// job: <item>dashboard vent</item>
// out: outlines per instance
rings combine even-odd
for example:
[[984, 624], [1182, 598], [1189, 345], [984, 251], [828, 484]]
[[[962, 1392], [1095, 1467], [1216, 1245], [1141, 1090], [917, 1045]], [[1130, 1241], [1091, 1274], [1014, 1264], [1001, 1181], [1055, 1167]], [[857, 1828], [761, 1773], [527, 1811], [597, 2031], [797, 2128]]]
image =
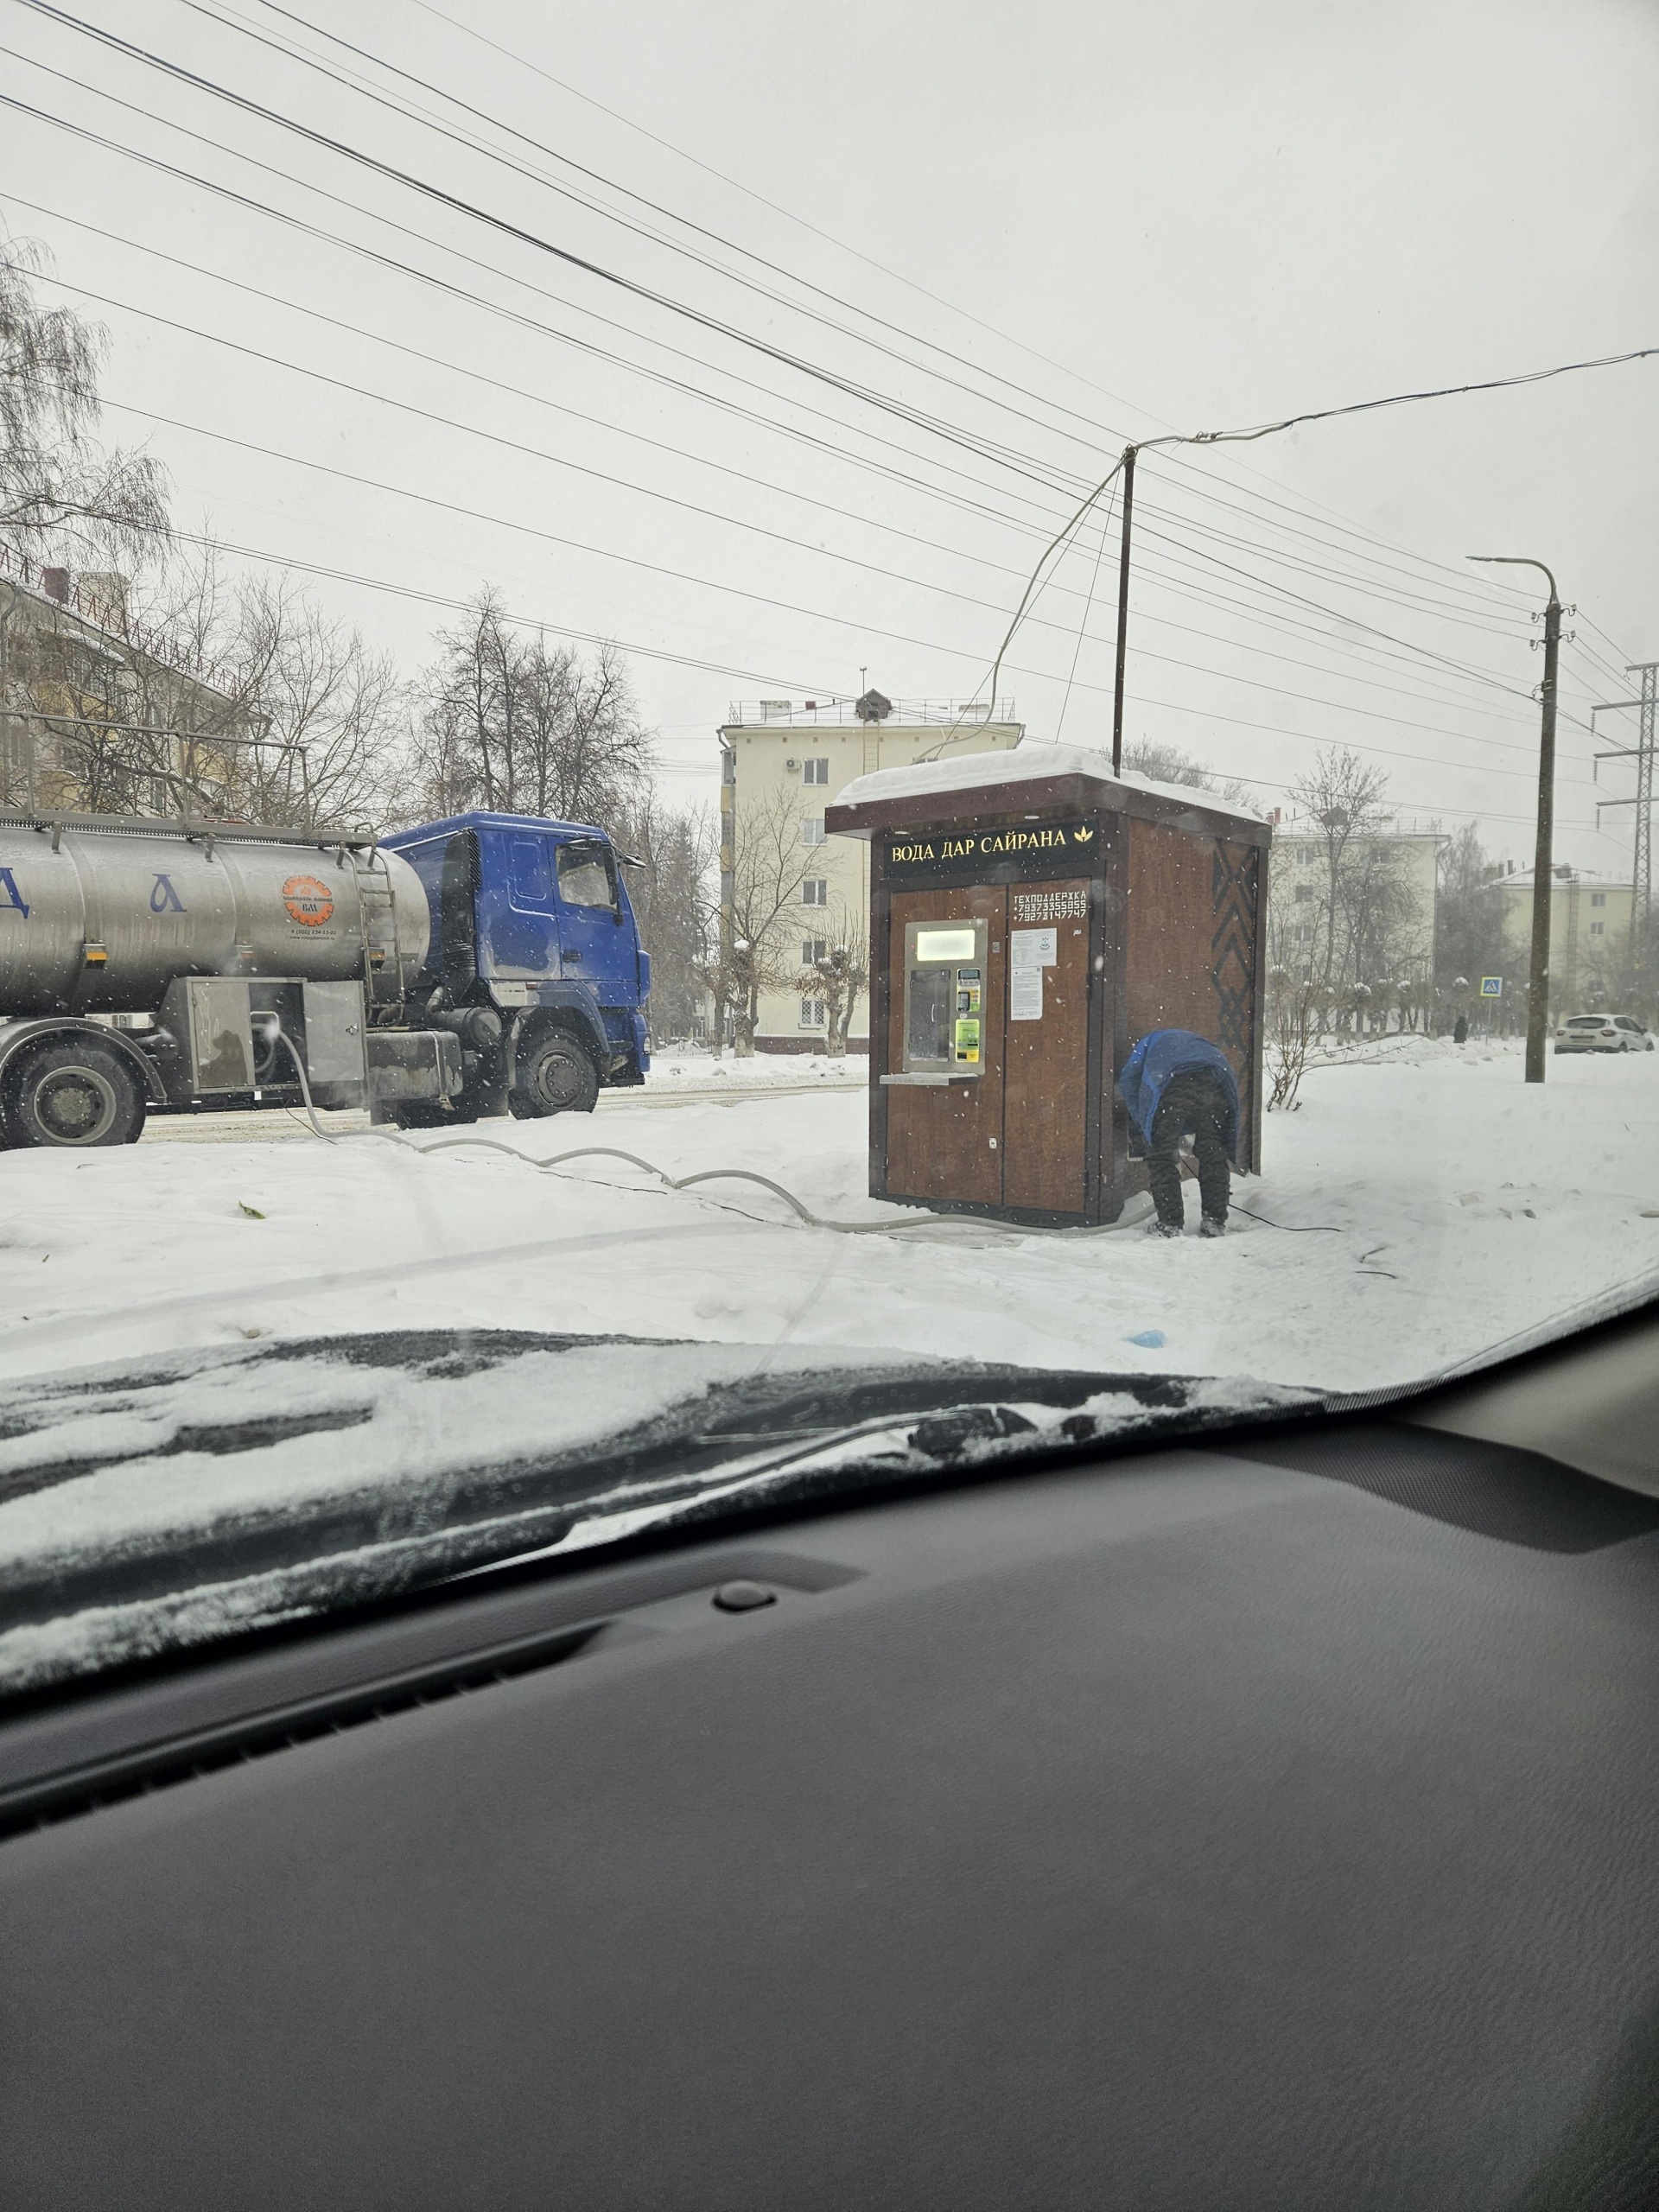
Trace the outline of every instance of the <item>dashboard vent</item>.
[[608, 1624], [602, 1620], [527, 1637], [515, 1643], [273, 1710], [89, 1767], [41, 1778], [0, 1796], [0, 1838], [17, 1835], [200, 1777], [276, 1752], [550, 1668], [581, 1655]]

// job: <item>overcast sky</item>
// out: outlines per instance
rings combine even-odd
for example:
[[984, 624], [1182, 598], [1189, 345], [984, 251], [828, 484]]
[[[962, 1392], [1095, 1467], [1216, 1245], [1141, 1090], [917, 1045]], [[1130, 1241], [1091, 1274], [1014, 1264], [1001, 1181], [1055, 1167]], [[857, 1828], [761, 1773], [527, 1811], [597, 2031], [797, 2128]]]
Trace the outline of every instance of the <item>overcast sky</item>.
[[[311, 587], [414, 671], [447, 609], [491, 579], [520, 616], [678, 658], [636, 660], [637, 685], [677, 793], [712, 789], [713, 728], [737, 698], [851, 696], [868, 679], [899, 700], [974, 694], [1044, 541], [1128, 437], [1226, 426], [1659, 343], [1659, 9], [1649, 0], [1406, 0], [979, 4], [539, 4], [513, 0], [300, 0], [289, 16], [257, 0], [83, 0], [72, 11], [804, 363], [816, 376], [600, 278], [6, 0], [0, 0], [0, 86], [14, 99], [315, 226], [311, 232], [15, 112], [0, 126], [0, 217], [47, 245], [65, 299], [108, 325], [111, 435], [149, 444], [172, 472], [177, 520], [269, 557], [373, 580]], [[1529, 572], [1467, 569], [1469, 551], [1534, 555], [1554, 565], [1580, 641], [1566, 656], [1560, 815], [1565, 855], [1617, 874], [1629, 865], [1629, 810], [1595, 833], [1587, 704], [1619, 695], [1624, 662], [1659, 654], [1659, 359], [1322, 425], [1247, 448], [1145, 456], [1129, 662], [1129, 733], [1173, 741], [1277, 801], [1325, 739], [1369, 748], [1409, 814], [1481, 817], [1496, 855], [1529, 855], [1539, 666]], [[1001, 686], [1034, 735], [1109, 742], [1116, 548], [1094, 575], [1098, 529], [1085, 533], [1011, 649]], [[512, 168], [248, 36], [304, 46], [507, 156]]]

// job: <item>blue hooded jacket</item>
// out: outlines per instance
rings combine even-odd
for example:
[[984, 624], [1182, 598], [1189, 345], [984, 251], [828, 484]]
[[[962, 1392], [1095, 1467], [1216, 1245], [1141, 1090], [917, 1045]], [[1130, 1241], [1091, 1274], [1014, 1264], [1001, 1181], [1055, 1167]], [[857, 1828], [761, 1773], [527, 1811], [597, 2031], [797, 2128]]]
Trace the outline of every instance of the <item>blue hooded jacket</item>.
[[1149, 1032], [1136, 1043], [1120, 1077], [1118, 1088], [1131, 1116], [1145, 1141], [1150, 1142], [1153, 1124], [1165, 1090], [1173, 1078], [1181, 1073], [1201, 1071], [1217, 1077], [1230, 1107], [1226, 1141], [1230, 1157], [1236, 1154], [1239, 1102], [1237, 1082], [1230, 1062], [1216, 1046], [1192, 1033], [1174, 1027]]

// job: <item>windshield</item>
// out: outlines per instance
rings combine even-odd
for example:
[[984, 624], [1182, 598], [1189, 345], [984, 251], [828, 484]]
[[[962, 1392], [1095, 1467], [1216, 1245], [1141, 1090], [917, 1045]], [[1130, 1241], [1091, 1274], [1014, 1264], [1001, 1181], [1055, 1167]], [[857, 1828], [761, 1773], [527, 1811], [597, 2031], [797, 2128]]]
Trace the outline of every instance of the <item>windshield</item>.
[[1196, 1433], [1433, 1382], [1642, 1303], [1659, 1283], [1659, 941], [1649, 840], [1659, 657], [1652, 497], [1654, 227], [1644, 220], [1659, 19], [1612, 0], [1522, 16], [1484, 0], [1367, 9], [849, 6], [806, 14], [527, 9], [258, 10], [94, 0], [76, 15], [14, 10], [0, 191], [0, 1177], [5, 1216], [0, 1692], [523, 1555], [581, 1548], [775, 1491]]

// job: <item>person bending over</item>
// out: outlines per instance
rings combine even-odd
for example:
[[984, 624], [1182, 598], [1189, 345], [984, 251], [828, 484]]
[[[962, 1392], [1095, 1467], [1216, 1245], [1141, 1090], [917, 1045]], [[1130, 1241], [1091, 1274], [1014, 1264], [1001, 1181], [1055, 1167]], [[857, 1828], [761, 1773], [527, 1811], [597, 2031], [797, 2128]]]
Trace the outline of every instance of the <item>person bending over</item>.
[[1135, 1044], [1119, 1080], [1118, 1090], [1145, 1145], [1150, 1185], [1157, 1214], [1147, 1232], [1170, 1237], [1181, 1234], [1185, 1221], [1179, 1158], [1183, 1137], [1192, 1136], [1198, 1160], [1201, 1208], [1200, 1235], [1212, 1238], [1224, 1234], [1230, 1200], [1230, 1163], [1236, 1149], [1239, 1103], [1236, 1078], [1226, 1058], [1215, 1045], [1189, 1031], [1166, 1027], [1149, 1033]]

